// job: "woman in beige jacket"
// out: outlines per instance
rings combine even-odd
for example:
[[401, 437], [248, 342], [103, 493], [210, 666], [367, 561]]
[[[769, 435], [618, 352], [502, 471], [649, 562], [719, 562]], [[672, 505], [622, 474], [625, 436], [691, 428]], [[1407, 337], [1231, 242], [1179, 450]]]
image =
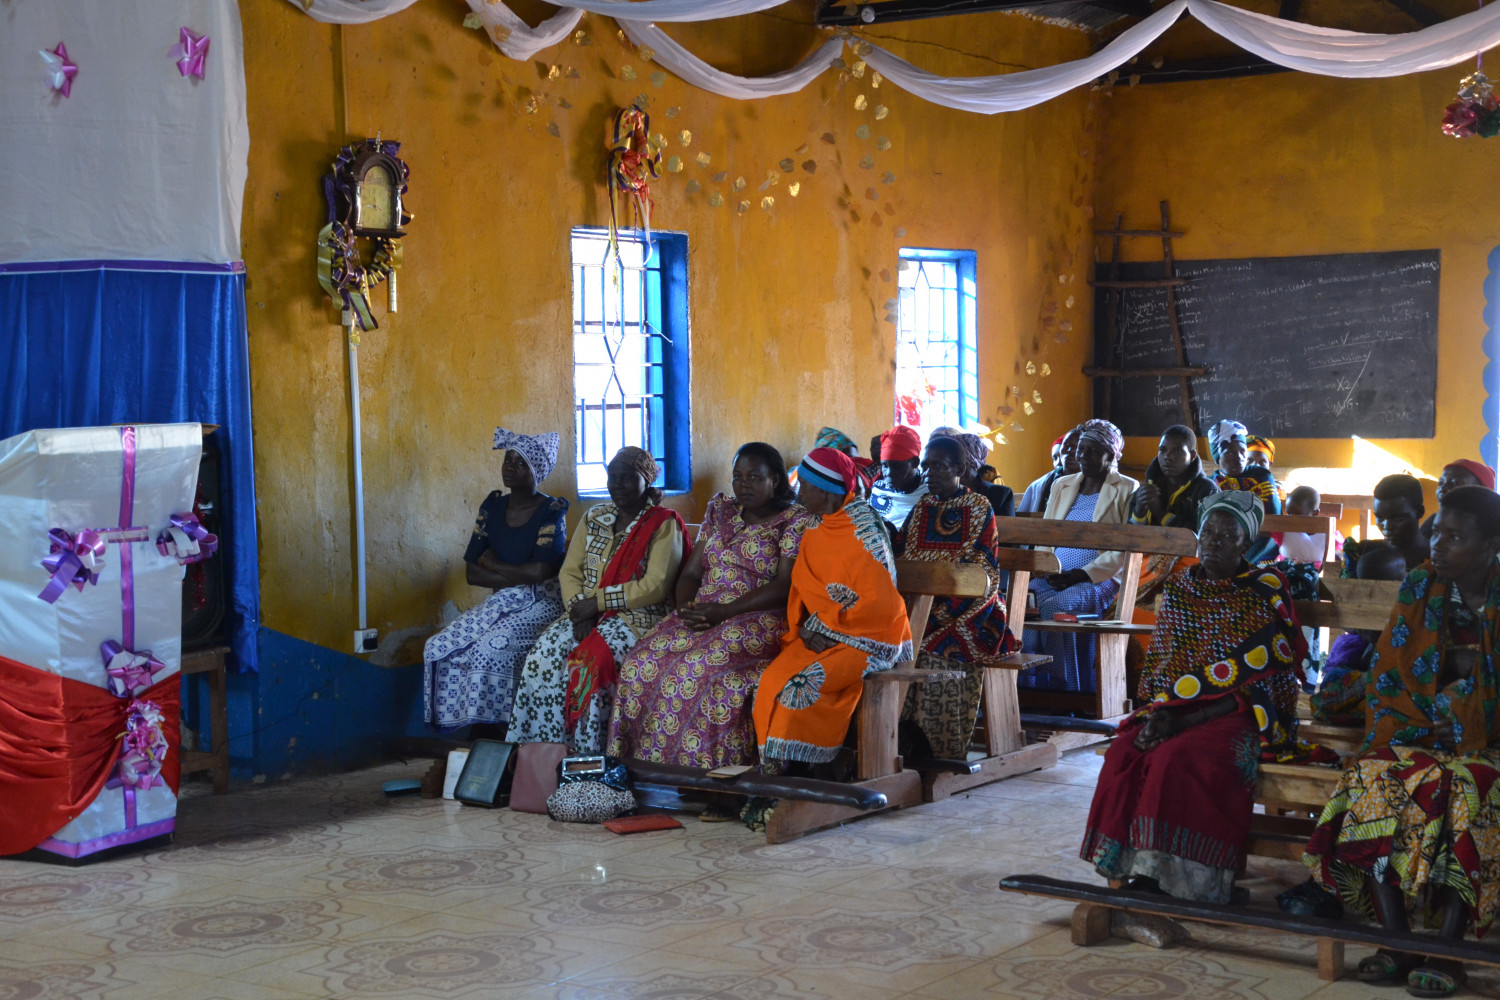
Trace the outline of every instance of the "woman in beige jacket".
[[[1094, 418], [1081, 425], [1077, 454], [1080, 472], [1056, 480], [1044, 516], [1049, 519], [1123, 524], [1129, 522], [1131, 496], [1140, 484], [1115, 470], [1124, 447], [1122, 432], [1109, 421]], [[1086, 549], [1056, 548], [1061, 571], [1031, 582], [1041, 620], [1051, 620], [1054, 613], [1101, 614], [1111, 606], [1119, 588], [1119, 575], [1127, 558], [1123, 552]], [[1027, 630], [1024, 640], [1025, 651], [1052, 655], [1052, 663], [1020, 673], [1020, 686], [1048, 690], [1091, 693], [1097, 691], [1094, 636], [1079, 633]]]

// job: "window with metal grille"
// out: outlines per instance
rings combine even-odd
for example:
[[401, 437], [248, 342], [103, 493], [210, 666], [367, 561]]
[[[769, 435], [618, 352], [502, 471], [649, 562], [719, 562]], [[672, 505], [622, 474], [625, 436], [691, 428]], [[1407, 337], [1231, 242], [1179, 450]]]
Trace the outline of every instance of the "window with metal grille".
[[977, 381], [975, 252], [960, 250], [902, 248], [899, 252], [898, 279], [899, 313], [896, 352], [896, 422], [928, 429], [940, 426], [966, 427], [978, 422]]
[[579, 494], [604, 494], [607, 490], [607, 463], [621, 447], [632, 444], [650, 452], [662, 470], [655, 485], [671, 490], [686, 490], [691, 486], [686, 234], [653, 232], [649, 244], [638, 233], [619, 231], [617, 240], [621, 259], [616, 264], [604, 230], [574, 229], [572, 239], [576, 467]]

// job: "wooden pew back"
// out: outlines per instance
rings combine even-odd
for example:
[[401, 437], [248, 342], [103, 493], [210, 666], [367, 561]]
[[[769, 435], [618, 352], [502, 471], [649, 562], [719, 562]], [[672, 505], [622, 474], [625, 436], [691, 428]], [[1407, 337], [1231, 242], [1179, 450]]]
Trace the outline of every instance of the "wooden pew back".
[[1324, 505], [1339, 504], [1343, 515], [1353, 511], [1358, 513], [1358, 540], [1362, 542], [1369, 540], [1371, 527], [1373, 520], [1373, 510], [1374, 500], [1373, 496], [1361, 495], [1322, 494], [1321, 499]]
[[1322, 562], [1326, 565], [1332, 563], [1336, 557], [1336, 542], [1335, 533], [1337, 525], [1335, 516], [1321, 514], [1310, 516], [1286, 515], [1266, 515], [1261, 530], [1262, 535], [1280, 534], [1301, 532], [1311, 535], [1324, 534], [1324, 551]]

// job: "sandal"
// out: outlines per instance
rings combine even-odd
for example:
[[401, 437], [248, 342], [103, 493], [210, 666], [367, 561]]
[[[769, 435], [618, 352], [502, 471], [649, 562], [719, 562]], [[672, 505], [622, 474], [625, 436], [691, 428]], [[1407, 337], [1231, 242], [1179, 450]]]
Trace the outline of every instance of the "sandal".
[[1361, 960], [1356, 967], [1355, 977], [1360, 981], [1369, 984], [1394, 984], [1407, 982], [1410, 989], [1408, 976], [1422, 963], [1421, 956], [1392, 952], [1382, 949]]
[[1435, 998], [1452, 997], [1467, 981], [1467, 973], [1459, 962], [1435, 959], [1426, 961], [1411, 971], [1407, 978], [1407, 992], [1414, 997]]
[[737, 821], [740, 817], [740, 810], [731, 808], [727, 806], [718, 804], [709, 804], [698, 816], [699, 822], [710, 823], [720, 823]]

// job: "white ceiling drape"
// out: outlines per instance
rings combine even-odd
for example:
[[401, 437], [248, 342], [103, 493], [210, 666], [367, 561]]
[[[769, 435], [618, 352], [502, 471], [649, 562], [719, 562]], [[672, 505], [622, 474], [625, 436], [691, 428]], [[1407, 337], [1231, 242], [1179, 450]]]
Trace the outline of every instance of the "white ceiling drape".
[[[1032, 107], [1101, 77], [1129, 62], [1186, 12], [1234, 44], [1279, 66], [1320, 75], [1348, 78], [1392, 77], [1457, 65], [1500, 43], [1500, 3], [1414, 32], [1387, 36], [1318, 27], [1246, 11], [1212, 0], [1174, 0], [1088, 57], [1051, 67], [981, 77], [943, 77], [928, 72], [876, 45], [861, 42], [859, 57], [901, 89], [941, 106], [985, 115]], [[577, 0], [532, 29], [500, 0], [467, 0], [504, 55], [525, 60], [566, 39], [586, 11], [615, 17], [635, 44], [655, 50], [655, 61], [689, 83], [716, 94], [737, 99], [753, 99], [797, 92], [830, 67], [851, 36], [834, 37], [790, 70], [753, 79], [723, 72], [693, 54], [652, 23], [715, 20], [777, 7], [782, 0]], [[374, 21], [409, 6], [414, 0], [312, 0], [309, 15], [335, 24]], [[305, 0], [288, 0], [302, 8]]]

